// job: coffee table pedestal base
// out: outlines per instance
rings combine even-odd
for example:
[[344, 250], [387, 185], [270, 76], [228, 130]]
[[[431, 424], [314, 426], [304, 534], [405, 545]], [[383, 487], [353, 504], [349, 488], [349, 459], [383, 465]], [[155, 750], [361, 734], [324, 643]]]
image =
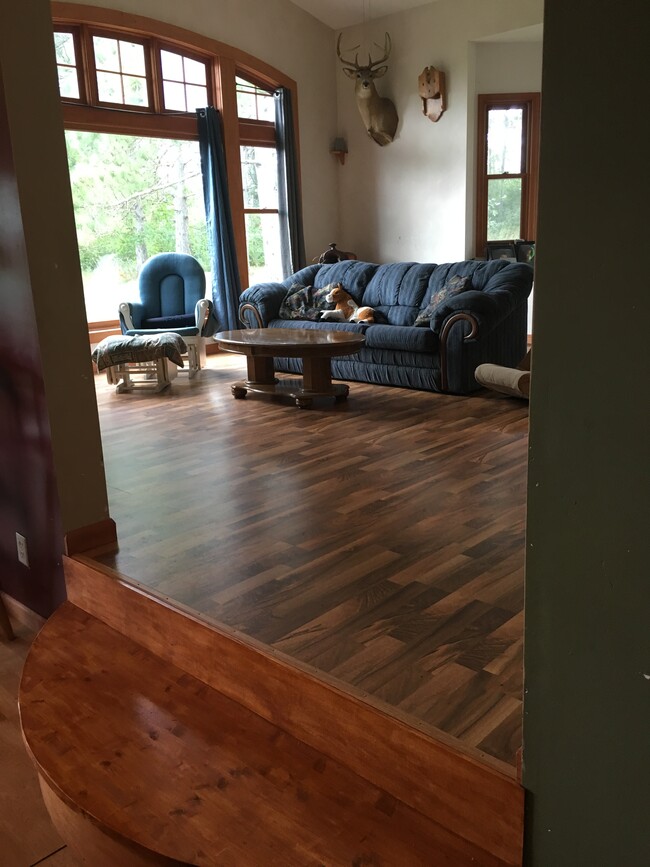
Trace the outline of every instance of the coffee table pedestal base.
[[344, 401], [349, 393], [349, 386], [342, 383], [333, 384], [331, 378], [330, 357], [303, 358], [303, 378], [279, 380], [275, 377], [273, 359], [267, 356], [248, 356], [247, 363], [248, 380], [235, 382], [230, 389], [236, 399], [244, 399], [248, 391], [273, 396], [282, 396], [292, 398], [298, 407], [305, 409], [310, 408], [315, 398], [333, 397], [337, 401]]

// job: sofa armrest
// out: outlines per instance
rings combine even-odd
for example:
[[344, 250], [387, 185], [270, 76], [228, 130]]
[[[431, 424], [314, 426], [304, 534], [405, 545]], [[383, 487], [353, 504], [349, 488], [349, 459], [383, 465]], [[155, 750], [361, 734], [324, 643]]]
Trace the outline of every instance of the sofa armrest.
[[440, 336], [448, 318], [460, 314], [464, 314], [474, 320], [481, 336], [494, 328], [510, 314], [521, 301], [508, 292], [496, 292], [487, 293], [483, 291], [469, 290], [447, 299], [437, 307], [431, 319], [430, 328]]
[[470, 393], [475, 387], [474, 370], [483, 362], [513, 366], [520, 362], [525, 353], [526, 339], [526, 328], [527, 294], [525, 286], [517, 286], [514, 292], [503, 286], [495, 286], [491, 292], [471, 290], [452, 297], [440, 304], [431, 319], [431, 329], [439, 336], [440, 372], [440, 387], [443, 392]]
[[241, 322], [248, 328], [256, 328], [267, 327], [270, 320], [277, 319], [282, 301], [287, 293], [288, 287], [281, 283], [260, 283], [245, 290], [241, 295], [238, 315]]

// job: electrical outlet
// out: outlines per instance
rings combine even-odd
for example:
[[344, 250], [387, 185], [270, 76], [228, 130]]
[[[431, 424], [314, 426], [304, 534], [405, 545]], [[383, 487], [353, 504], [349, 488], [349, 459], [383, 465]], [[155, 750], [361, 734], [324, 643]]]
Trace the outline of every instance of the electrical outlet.
[[27, 567], [29, 567], [29, 563], [27, 546], [27, 542], [26, 538], [16, 531], [16, 540], [18, 561]]

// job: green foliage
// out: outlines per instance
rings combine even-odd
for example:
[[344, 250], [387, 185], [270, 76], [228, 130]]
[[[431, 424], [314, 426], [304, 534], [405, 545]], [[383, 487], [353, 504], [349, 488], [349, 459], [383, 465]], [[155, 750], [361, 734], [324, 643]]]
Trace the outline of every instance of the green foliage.
[[265, 263], [264, 249], [261, 214], [248, 214], [246, 217], [246, 227], [248, 254], [248, 262], [250, 267], [262, 267]]
[[515, 178], [502, 178], [488, 181], [488, 221], [487, 240], [503, 240], [519, 238], [521, 233], [521, 179]]
[[112, 255], [119, 264], [123, 281], [135, 279], [144, 261], [155, 253], [176, 250], [175, 224], [177, 208], [185, 209], [189, 224], [190, 250], [207, 270], [209, 263], [204, 211], [202, 202], [198, 147], [194, 143], [83, 132], [67, 131], [66, 136], [80, 257], [83, 273], [93, 272], [104, 256]]

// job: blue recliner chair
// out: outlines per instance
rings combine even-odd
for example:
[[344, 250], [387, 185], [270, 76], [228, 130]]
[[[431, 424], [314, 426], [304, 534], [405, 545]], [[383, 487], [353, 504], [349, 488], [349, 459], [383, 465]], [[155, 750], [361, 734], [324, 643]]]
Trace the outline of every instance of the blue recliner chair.
[[119, 316], [122, 333], [128, 336], [143, 335], [170, 332], [180, 335], [187, 345], [189, 373], [191, 378], [205, 364], [205, 338], [212, 336], [217, 328], [212, 301], [205, 298], [206, 280], [203, 268], [195, 258], [187, 254], [173, 253], [160, 253], [150, 258], [141, 269], [139, 277], [140, 303], [122, 302], [119, 306]]

